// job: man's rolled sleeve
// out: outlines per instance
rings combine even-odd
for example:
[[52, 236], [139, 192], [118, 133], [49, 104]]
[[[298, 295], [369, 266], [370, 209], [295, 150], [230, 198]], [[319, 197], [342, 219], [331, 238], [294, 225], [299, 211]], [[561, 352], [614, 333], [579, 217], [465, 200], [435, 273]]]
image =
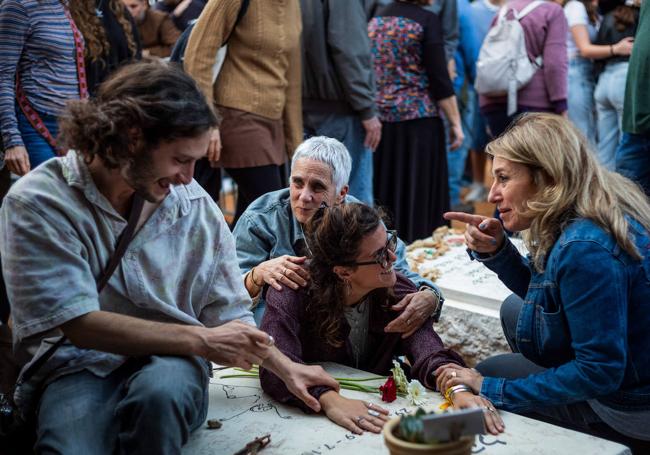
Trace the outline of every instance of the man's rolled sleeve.
[[5, 199], [0, 215], [0, 227], [2, 234], [0, 245], [0, 254], [2, 258], [2, 265], [16, 337], [21, 339], [56, 328], [62, 324], [80, 316], [99, 309], [99, 304], [95, 278], [85, 257], [88, 253], [82, 243], [68, 231], [72, 228], [48, 217], [22, 202], [16, 197], [9, 196]]

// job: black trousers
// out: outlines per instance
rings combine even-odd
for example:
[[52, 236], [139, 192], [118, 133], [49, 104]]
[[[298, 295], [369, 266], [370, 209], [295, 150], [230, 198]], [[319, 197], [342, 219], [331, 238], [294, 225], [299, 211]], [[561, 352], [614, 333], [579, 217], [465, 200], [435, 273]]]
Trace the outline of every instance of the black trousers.
[[225, 168], [226, 172], [230, 175], [237, 185], [237, 206], [233, 226], [249, 205], [257, 198], [269, 192], [281, 189], [287, 187], [287, 181], [285, 165], [267, 165], [265, 166], [242, 168]]

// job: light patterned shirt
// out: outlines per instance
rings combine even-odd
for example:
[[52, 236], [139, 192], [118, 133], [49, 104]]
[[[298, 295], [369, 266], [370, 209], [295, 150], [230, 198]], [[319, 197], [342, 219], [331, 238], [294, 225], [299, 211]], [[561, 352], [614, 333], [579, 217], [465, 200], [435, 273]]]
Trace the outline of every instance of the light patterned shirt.
[[[251, 302], [240, 275], [233, 237], [217, 206], [197, 183], [175, 186], [136, 233], [118, 267], [100, 296], [96, 290], [96, 281], [110, 260], [119, 236], [128, 223], [98, 190], [82, 158], [72, 151], [66, 157], [49, 160], [21, 179], [11, 188], [0, 211], [0, 255], [14, 322], [14, 345], [29, 359], [38, 348], [42, 353], [48, 346], [43, 339], [62, 334], [57, 328], [65, 322], [95, 310], [109, 311], [149, 320], [212, 327], [237, 319], [254, 324], [249, 308]], [[50, 379], [85, 369], [101, 377], [108, 375], [126, 360], [122, 356], [65, 345], [55, 355], [39, 375]]]

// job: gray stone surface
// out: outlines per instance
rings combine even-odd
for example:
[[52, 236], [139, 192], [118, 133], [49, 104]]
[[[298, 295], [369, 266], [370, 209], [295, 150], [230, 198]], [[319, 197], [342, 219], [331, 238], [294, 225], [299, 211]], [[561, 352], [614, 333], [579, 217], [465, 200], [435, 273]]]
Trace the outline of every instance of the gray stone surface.
[[[490, 356], [510, 351], [503, 334], [499, 319], [499, 310], [501, 302], [512, 293], [498, 278], [496, 274], [479, 262], [470, 260], [465, 248], [463, 235], [452, 231], [447, 231], [438, 236], [414, 243], [408, 248], [407, 259], [413, 270], [434, 280], [443, 293], [447, 302], [444, 306], [440, 321], [435, 327], [445, 345], [459, 352], [471, 367]], [[522, 253], [526, 252], [522, 240], [512, 239], [514, 243]]]
[[498, 317], [477, 312], [475, 307], [468, 309], [454, 305], [454, 302], [448, 302], [443, 308], [440, 320], [435, 326], [435, 330], [440, 336], [446, 346], [461, 354], [469, 366], [474, 366], [482, 360], [493, 355], [510, 352], [508, 345], [504, 337]]
[[[218, 419], [223, 425], [221, 429], [211, 430], [204, 426], [193, 433], [182, 453], [186, 455], [226, 455], [235, 453], [256, 437], [270, 434], [271, 442], [259, 455], [388, 455], [388, 450], [384, 443], [382, 435], [367, 433], [355, 435], [330, 421], [322, 414], [305, 414], [298, 409], [275, 402], [261, 390], [258, 378], [223, 378], [233, 370], [219, 371], [210, 382], [210, 404], [207, 419]], [[497, 436], [479, 435], [472, 450], [473, 454], [494, 455], [630, 455], [630, 451], [621, 445], [499, 410], [505, 425], [505, 432]], [[379, 404], [387, 409], [392, 417], [414, 412], [416, 408], [405, 398], [399, 397], [392, 403], [381, 402], [379, 394], [342, 390], [342, 395]], [[372, 374], [335, 364], [323, 364], [324, 368], [334, 376], [350, 378], [367, 378]], [[443, 399], [437, 392], [425, 391], [423, 408], [428, 411], [438, 409]], [[363, 384], [379, 386], [382, 380]]]

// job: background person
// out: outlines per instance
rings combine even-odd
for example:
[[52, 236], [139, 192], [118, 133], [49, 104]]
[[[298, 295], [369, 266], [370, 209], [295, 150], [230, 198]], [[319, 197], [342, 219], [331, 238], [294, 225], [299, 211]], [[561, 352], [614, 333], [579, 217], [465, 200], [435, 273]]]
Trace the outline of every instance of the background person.
[[368, 18], [362, 1], [328, 0], [317, 2], [310, 0], [301, 0], [301, 12], [303, 24], [302, 43], [302, 65], [303, 122], [306, 137], [315, 136], [328, 136], [339, 140], [345, 145], [352, 159], [352, 167], [349, 182], [349, 193], [366, 204], [373, 204], [373, 152], [381, 139], [381, 127], [375, 102], [375, 87], [369, 39], [366, 31]]
[[[270, 288], [267, 298], [268, 305], [261, 327], [274, 338], [279, 349], [296, 362], [335, 362], [382, 375], [388, 374], [395, 356], [406, 355], [410, 363], [412, 376], [428, 388], [435, 389], [434, 371], [441, 365], [451, 363], [459, 367], [465, 366], [462, 358], [452, 350], [444, 348], [443, 343], [433, 329], [431, 319], [405, 339], [394, 333], [385, 333], [384, 326], [396, 317], [390, 307], [407, 294], [416, 291], [414, 284], [394, 270], [393, 265], [396, 260], [397, 233], [393, 231], [387, 231], [377, 209], [358, 203], [349, 203], [319, 210], [309, 221], [307, 240], [313, 253], [308, 266], [311, 279], [308, 286], [299, 290], [287, 289], [280, 292]], [[320, 401], [324, 413], [334, 422], [357, 434], [367, 431], [378, 433], [387, 419], [387, 411], [375, 405], [370, 409], [365, 401], [346, 398], [327, 386], [310, 388], [310, 393]], [[503, 430], [503, 422], [489, 401], [468, 391], [453, 394], [455, 407], [484, 407], [486, 424], [490, 433], [497, 434]], [[260, 378], [263, 389], [276, 400], [304, 407], [272, 372], [261, 369]]]
[[597, 115], [597, 123], [598, 137], [597, 156], [600, 163], [607, 169], [611, 171], [615, 170], [615, 153], [621, 138], [621, 130], [624, 106], [625, 87], [630, 54], [629, 49], [619, 54], [620, 42], [627, 39], [628, 47], [636, 32], [639, 15], [639, 8], [633, 5], [620, 4], [606, 14], [600, 27], [595, 42], [603, 47], [609, 46], [609, 56], [600, 62], [598, 79], [594, 93]]
[[[507, 96], [479, 96], [480, 111], [485, 117], [492, 137], [495, 138], [502, 134], [517, 115], [524, 112], [551, 112], [562, 115], [567, 111], [568, 81], [567, 75], [568, 71], [567, 37], [568, 25], [561, 6], [555, 2], [547, 1], [538, 6], [520, 21], [525, 36], [526, 48], [531, 59], [542, 56], [542, 67], [537, 70], [528, 84], [517, 90], [517, 111], [512, 115], [507, 115]], [[535, 0], [512, 0], [505, 5], [516, 12], [520, 12]], [[506, 17], [510, 18], [513, 13], [511, 10]]]
[[598, 0], [571, 0], [563, 6], [569, 29], [567, 40], [567, 49], [569, 54], [568, 89], [570, 96], [568, 100], [568, 117], [590, 141], [592, 145], [597, 144], [596, 113], [594, 98], [595, 83], [593, 59], [606, 59], [614, 55], [621, 56], [630, 55], [633, 43], [632, 38], [626, 37], [611, 46], [595, 44], [602, 19], [598, 12]]
[[94, 96], [100, 84], [110, 76], [116, 69], [122, 65], [136, 61], [141, 58], [141, 45], [136, 24], [121, 0], [76, 0], [70, 2], [70, 11], [83, 36], [86, 45], [84, 53], [87, 83], [90, 95]]
[[142, 54], [145, 56], [169, 57], [172, 49], [179, 37], [181, 32], [176, 26], [169, 14], [150, 8], [148, 0], [122, 0], [124, 4], [128, 9], [136, 24], [142, 45]]
[[626, 176], [641, 185], [647, 195], [650, 196], [650, 85], [646, 83], [650, 78], [650, 2], [644, 1], [641, 7], [639, 21], [634, 48], [629, 64], [626, 87], [623, 116], [622, 137], [616, 155], [616, 171]]
[[[57, 118], [68, 100], [78, 99], [88, 95], [85, 78], [78, 76], [84, 73], [85, 61], [80, 57], [84, 51], [84, 40], [77, 32], [77, 39], [73, 33], [77, 26], [64, 5], [58, 0], [4, 0], [0, 9], [0, 95], [0, 125], [4, 154], [4, 163], [9, 170], [20, 177], [45, 161], [57, 155], [55, 139], [58, 132]], [[33, 125], [22, 110], [32, 111], [39, 119]], [[24, 95], [22, 104], [17, 102], [16, 81], [20, 86]]]
[[[606, 170], [596, 162], [586, 140], [570, 122], [556, 115], [537, 113], [523, 116], [502, 136], [487, 146], [493, 158], [494, 181], [488, 200], [497, 205], [503, 224], [495, 219], [451, 212], [447, 217], [468, 223], [465, 237], [472, 256], [494, 271], [516, 295], [506, 300], [500, 309], [504, 333], [514, 353], [492, 357], [478, 364], [475, 371], [451, 365], [437, 371], [439, 387], [447, 387], [457, 382], [470, 385], [475, 392], [487, 397], [499, 408], [543, 419], [559, 425], [621, 442], [646, 454], [650, 447], [650, 337], [646, 329], [650, 321], [650, 204], [646, 196], [628, 179]], [[504, 229], [523, 233], [530, 255], [524, 258], [504, 234]]]
[[454, 150], [462, 144], [464, 138], [455, 96], [447, 69], [440, 23], [436, 15], [421, 6], [431, 4], [431, 0], [411, 0], [392, 3], [380, 9], [368, 26], [377, 86], [377, 103], [382, 123], [382, 138], [374, 157], [374, 177], [375, 201], [388, 209], [393, 225], [407, 242], [430, 236], [433, 229], [445, 223], [442, 214], [449, 209], [449, 193], [444, 124], [441, 118], [441, 110], [450, 124], [450, 149]]
[[[267, 192], [282, 189], [285, 180], [284, 165], [303, 138], [301, 98], [301, 54], [300, 44], [301, 22], [299, 0], [284, 0], [280, 2], [252, 1], [240, 22], [234, 27], [243, 0], [213, 0], [207, 4], [192, 31], [185, 53], [184, 68], [196, 80], [208, 99], [213, 99], [223, 119], [219, 129], [213, 135], [207, 157], [214, 165], [223, 167], [237, 184], [237, 205], [234, 223], [251, 202]], [[213, 67], [218, 50], [229, 35], [228, 50], [217, 79], [213, 82]]]

